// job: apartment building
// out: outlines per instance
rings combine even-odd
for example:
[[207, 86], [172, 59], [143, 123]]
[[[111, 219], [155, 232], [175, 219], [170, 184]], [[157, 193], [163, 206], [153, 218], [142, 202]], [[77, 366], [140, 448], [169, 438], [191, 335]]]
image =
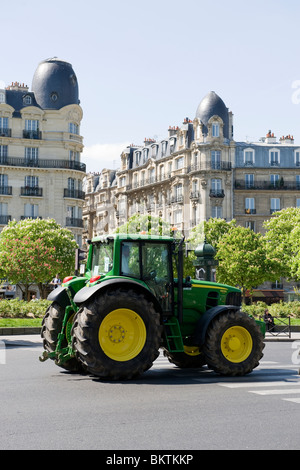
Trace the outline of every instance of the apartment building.
[[31, 92], [27, 85], [15, 82], [0, 91], [0, 230], [12, 219], [19, 220], [26, 218], [53, 218], [61, 225], [68, 228], [72, 231], [77, 242], [81, 245], [83, 228], [82, 213], [84, 201], [83, 180], [86, 173], [86, 165], [80, 161], [83, 148], [83, 139], [80, 133], [80, 125], [83, 114], [79, 99], [78, 81], [71, 64], [54, 57], [40, 63], [33, 76]]

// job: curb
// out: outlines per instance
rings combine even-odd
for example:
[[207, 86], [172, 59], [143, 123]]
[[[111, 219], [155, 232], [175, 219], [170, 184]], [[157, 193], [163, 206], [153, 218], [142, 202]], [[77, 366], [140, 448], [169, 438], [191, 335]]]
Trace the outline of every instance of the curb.
[[0, 336], [4, 336], [9, 335], [7, 336], [14, 335], [26, 335], [39, 334], [40, 336], [41, 331], [41, 327], [1, 327], [0, 330]]

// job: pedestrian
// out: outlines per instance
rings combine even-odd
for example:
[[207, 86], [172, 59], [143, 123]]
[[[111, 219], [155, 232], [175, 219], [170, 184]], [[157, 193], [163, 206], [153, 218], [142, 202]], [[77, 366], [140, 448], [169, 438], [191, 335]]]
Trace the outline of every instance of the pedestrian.
[[264, 320], [266, 324], [267, 328], [268, 331], [273, 330], [275, 326], [273, 317], [272, 316], [269, 312], [268, 309], [265, 309], [264, 314]]
[[57, 273], [55, 277], [50, 283], [51, 286], [52, 284], [53, 288], [54, 289], [61, 285], [61, 279], [60, 279], [58, 274]]

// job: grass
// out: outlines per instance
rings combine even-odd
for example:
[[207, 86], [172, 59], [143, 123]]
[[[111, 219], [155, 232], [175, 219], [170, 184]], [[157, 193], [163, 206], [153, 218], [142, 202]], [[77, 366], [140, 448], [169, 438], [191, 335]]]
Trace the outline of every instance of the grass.
[[0, 318], [0, 328], [9, 327], [36, 327], [40, 327], [43, 319], [39, 318]]

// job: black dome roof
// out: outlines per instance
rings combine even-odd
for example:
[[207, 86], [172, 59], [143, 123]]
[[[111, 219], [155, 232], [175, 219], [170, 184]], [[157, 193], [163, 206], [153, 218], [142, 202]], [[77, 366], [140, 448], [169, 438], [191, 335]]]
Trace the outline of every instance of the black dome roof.
[[32, 83], [32, 90], [34, 93], [38, 105], [43, 109], [58, 109], [71, 104], [79, 104], [78, 93], [78, 85], [77, 78], [71, 64], [55, 57], [54, 58], [48, 59], [39, 64], [35, 72]]
[[224, 126], [223, 133], [225, 138], [229, 138], [229, 122], [228, 109], [222, 99], [213, 91], [211, 91], [203, 98], [198, 107], [196, 113], [196, 117], [200, 119], [204, 125], [204, 132], [207, 133], [207, 125], [210, 118], [215, 115], [219, 116], [223, 120]]

